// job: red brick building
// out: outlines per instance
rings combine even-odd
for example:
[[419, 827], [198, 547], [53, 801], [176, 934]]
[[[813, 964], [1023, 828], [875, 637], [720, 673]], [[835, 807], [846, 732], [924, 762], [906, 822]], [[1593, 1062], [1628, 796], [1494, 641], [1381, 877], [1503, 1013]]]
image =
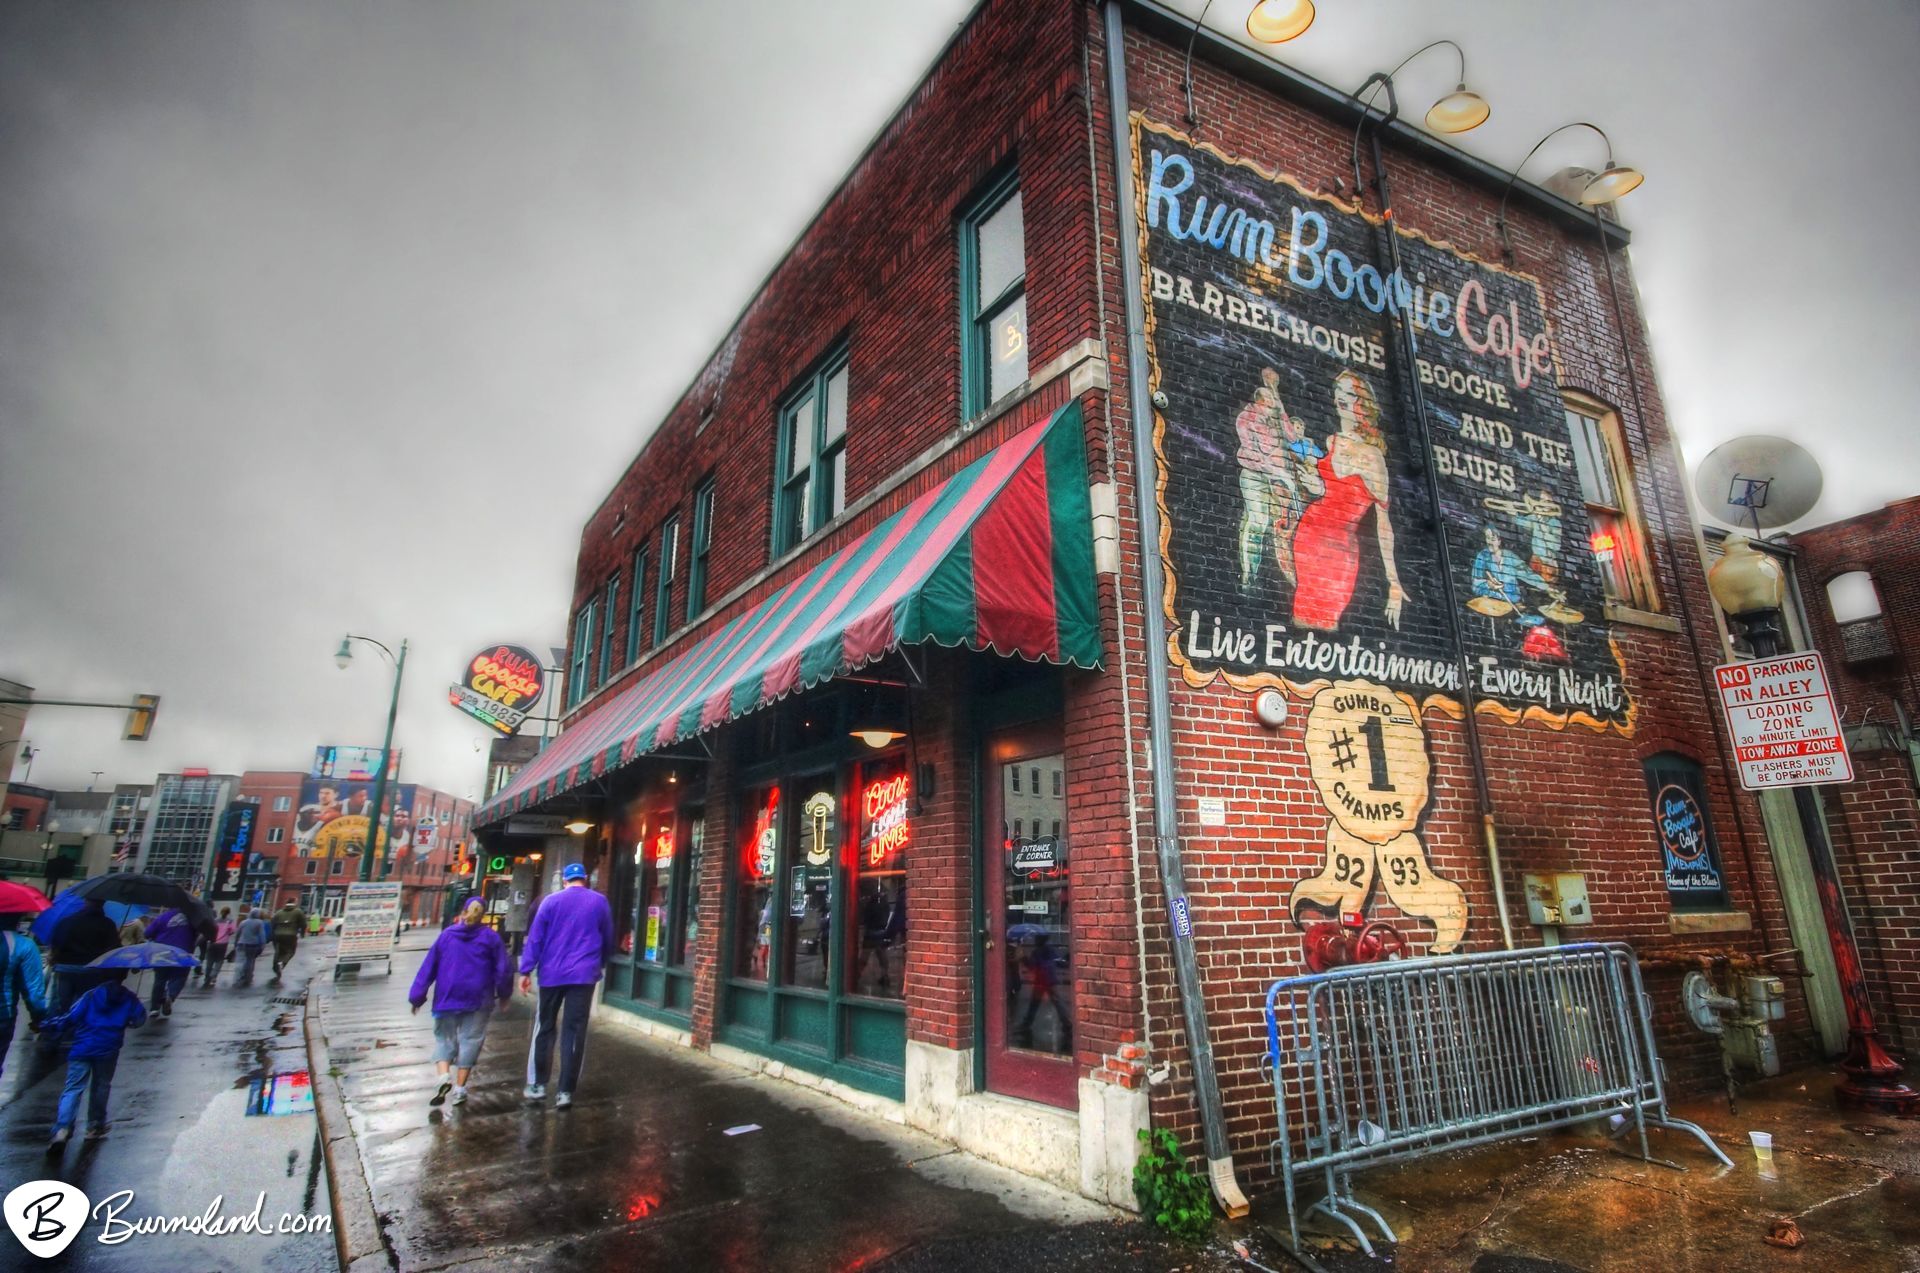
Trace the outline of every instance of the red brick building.
[[[1521, 181], [1473, 160], [1403, 121], [1378, 128], [1396, 202], [1386, 222], [1354, 99], [1205, 31], [1186, 72], [1190, 28], [1152, 3], [987, 0], [755, 295], [700, 375], [586, 521], [576, 568], [566, 731], [479, 813], [492, 852], [589, 861], [614, 902], [623, 944], [605, 994], [645, 1028], [836, 1091], [1022, 1169], [1128, 1206], [1135, 1130], [1152, 1120], [1195, 1144], [1201, 1112], [1172, 943], [1192, 942], [1230, 1151], [1244, 1180], [1261, 1179], [1276, 1117], [1260, 1068], [1265, 988], [1301, 969], [1302, 926], [1346, 910], [1396, 922], [1417, 954], [1584, 937], [1630, 941], [1652, 959], [1702, 949], [1751, 955], [1789, 944], [1754, 809], [1729, 782], [1703, 669], [1718, 659], [1714, 620], [1617, 224]], [[1156, 844], [1153, 659], [1167, 657], [1172, 817], [1186, 895], [1171, 904]], [[1673, 971], [1649, 972], [1665, 1054], [1677, 1076], [1717, 1076], [1716, 1047], [1680, 1024]], [[1528, 922], [1525, 875], [1583, 873], [1591, 925], [1546, 931]], [[1663, 847], [1652, 792], [1685, 801], [1699, 833]]]
[[1853, 783], [1818, 788], [1881, 1031], [1890, 1043], [1912, 1055], [1920, 1048], [1920, 905], [1912, 900], [1920, 875], [1920, 744], [1914, 725], [1920, 717], [1920, 521], [1920, 496], [1892, 503], [1881, 510], [1791, 535], [1790, 544], [1807, 635], [1824, 657], [1846, 732], [1855, 774]]
[[[358, 855], [331, 852], [327, 843], [302, 834], [304, 810], [309, 820], [321, 780], [301, 771], [249, 771], [241, 777], [238, 798], [258, 801], [259, 810], [255, 843], [272, 868], [260, 885], [270, 909], [292, 899], [313, 914], [332, 917], [340, 913], [347, 885], [357, 879]], [[418, 784], [399, 784], [393, 796], [405, 831], [393, 834], [397, 851], [390, 854], [389, 877], [402, 880], [402, 916], [411, 923], [437, 923], [459, 848], [471, 840], [472, 803]], [[352, 799], [351, 789], [342, 798], [343, 805]]]

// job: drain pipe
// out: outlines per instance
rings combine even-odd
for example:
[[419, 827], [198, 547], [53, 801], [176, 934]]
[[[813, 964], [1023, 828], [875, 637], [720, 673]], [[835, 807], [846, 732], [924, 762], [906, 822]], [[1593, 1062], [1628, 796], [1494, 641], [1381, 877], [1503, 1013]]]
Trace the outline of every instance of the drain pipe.
[[1191, 1058], [1209, 1177], [1214, 1196], [1230, 1219], [1245, 1216], [1250, 1206], [1234, 1175], [1201, 987], [1177, 830], [1170, 706], [1170, 672], [1166, 636], [1155, 619], [1164, 591], [1152, 432], [1153, 408], [1148, 391], [1144, 300], [1139, 272], [1139, 238], [1129, 138], [1130, 120], [1124, 60], [1124, 28], [1118, 0], [1106, 0], [1104, 22], [1111, 125], [1113, 129], [1119, 241], [1126, 316], [1129, 396], [1146, 623], [1147, 696], [1155, 853], [1168, 908], [1175, 971]]

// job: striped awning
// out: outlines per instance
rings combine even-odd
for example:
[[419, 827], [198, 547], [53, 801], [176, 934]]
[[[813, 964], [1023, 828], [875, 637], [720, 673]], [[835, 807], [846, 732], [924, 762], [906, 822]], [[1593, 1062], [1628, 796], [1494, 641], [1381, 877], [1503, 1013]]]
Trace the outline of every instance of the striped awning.
[[480, 826], [567, 792], [613, 769], [748, 714], [785, 696], [873, 663], [899, 646], [930, 642], [1088, 668], [1100, 662], [1089, 497], [1081, 413], [1075, 402], [1007, 441], [766, 599], [578, 720], [481, 809], [474, 822]]

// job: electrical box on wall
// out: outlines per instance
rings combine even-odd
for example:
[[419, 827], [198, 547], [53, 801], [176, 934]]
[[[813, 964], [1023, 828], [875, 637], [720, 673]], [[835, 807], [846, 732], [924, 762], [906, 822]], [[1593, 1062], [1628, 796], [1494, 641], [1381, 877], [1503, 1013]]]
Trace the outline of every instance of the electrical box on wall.
[[1584, 873], [1525, 874], [1523, 878], [1530, 922], [1538, 926], [1563, 926], [1592, 924], [1593, 918], [1588, 899]]

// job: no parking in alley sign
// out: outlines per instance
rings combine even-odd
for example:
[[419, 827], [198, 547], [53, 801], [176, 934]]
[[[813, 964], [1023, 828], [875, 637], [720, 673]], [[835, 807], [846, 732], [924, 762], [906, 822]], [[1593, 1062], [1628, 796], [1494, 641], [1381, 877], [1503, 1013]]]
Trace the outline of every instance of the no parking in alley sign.
[[1750, 790], [1848, 782], [1855, 777], [1819, 653], [1807, 652], [1716, 667], [1715, 680], [1731, 732], [1743, 787]]

